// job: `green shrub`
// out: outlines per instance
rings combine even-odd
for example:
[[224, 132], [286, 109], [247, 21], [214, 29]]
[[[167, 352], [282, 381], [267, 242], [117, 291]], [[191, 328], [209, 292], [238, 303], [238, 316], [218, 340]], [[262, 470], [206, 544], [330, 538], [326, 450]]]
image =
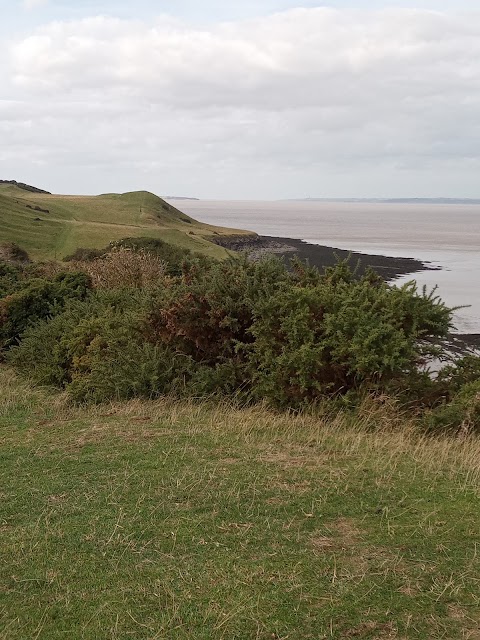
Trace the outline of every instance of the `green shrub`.
[[63, 311], [57, 315], [40, 320], [31, 326], [23, 333], [20, 344], [12, 348], [7, 357], [8, 361], [37, 382], [63, 387], [71, 381], [73, 360], [72, 337], [80, 324], [86, 318], [99, 318], [109, 310], [114, 311], [120, 315], [124, 314], [142, 303], [137, 296], [129, 292], [96, 292], [83, 300], [72, 299], [67, 302]]
[[138, 316], [134, 313], [120, 314], [109, 310], [97, 318], [87, 317], [77, 326], [70, 337], [70, 346], [72, 355], [71, 382], [66, 386], [70, 396], [74, 401], [100, 402], [110, 399], [124, 399], [136, 396], [155, 397], [172, 391], [178, 378], [178, 358], [167, 348], [161, 345], [152, 345], [143, 339]]
[[[180, 275], [182, 271], [182, 266], [184, 262], [194, 259], [194, 254], [189, 250], [168, 243], [158, 239], [146, 238], [141, 237], [139, 238], [126, 238], [116, 242], [110, 247], [122, 247], [136, 251], [140, 251], [155, 255], [166, 264], [166, 275]], [[205, 262], [208, 262], [208, 258], [205, 258]]]
[[162, 291], [153, 304], [147, 322], [150, 339], [156, 342], [162, 342], [202, 363], [214, 366], [227, 360], [236, 360], [241, 357], [242, 346], [253, 339], [250, 330], [253, 320], [253, 309], [257, 300], [271, 296], [289, 277], [280, 261], [270, 260], [259, 263], [250, 263], [246, 261], [229, 261], [214, 264], [208, 269], [201, 269], [195, 266], [186, 271], [183, 276]]
[[274, 404], [293, 407], [331, 395], [363, 396], [370, 391], [388, 392], [394, 389], [412, 397], [431, 390], [432, 381], [418, 368], [436, 353], [450, 326], [451, 312], [433, 295], [419, 294], [412, 283], [399, 288], [388, 286], [371, 272], [358, 280], [344, 262], [322, 274], [296, 261], [289, 272], [279, 260], [271, 259], [256, 263], [234, 260], [202, 266], [193, 261], [184, 267], [180, 276], [166, 278], [160, 288], [93, 291], [85, 298], [85, 275], [63, 274], [53, 281], [37, 280], [3, 300], [10, 324], [4, 323], [3, 330], [22, 337], [20, 345], [12, 350], [11, 362], [40, 381], [63, 386], [76, 401], [97, 401], [141, 395], [149, 397], [170, 392], [197, 396], [219, 393], [240, 394], [251, 400], [268, 399]]
[[428, 413], [426, 421], [429, 429], [436, 431], [440, 430], [449, 431], [466, 434], [475, 431], [480, 431], [480, 378], [462, 386], [449, 402], [445, 402]]
[[12, 293], [17, 289], [22, 273], [22, 269], [18, 266], [5, 262], [0, 262], [0, 299]]
[[26, 329], [22, 336], [20, 344], [11, 348], [6, 357], [7, 361], [37, 383], [64, 387], [70, 379], [71, 371], [71, 355], [66, 338], [77, 320], [74, 314], [62, 313], [49, 319], [42, 320]]
[[437, 379], [438, 384], [443, 386], [445, 394], [451, 397], [456, 394], [465, 386], [480, 379], [480, 357], [470, 354], [458, 359], [451, 365], [444, 367], [440, 372]]
[[418, 295], [414, 285], [410, 283], [400, 288], [391, 287], [369, 274], [356, 281], [345, 264], [327, 270], [317, 284], [288, 287], [267, 298], [260, 300], [255, 309], [255, 321], [250, 331], [255, 339], [251, 347], [251, 366], [252, 390], [255, 398], [268, 398], [285, 406], [313, 400], [324, 394], [341, 393], [360, 388], [385, 389], [392, 380], [400, 380], [417, 375], [419, 364], [437, 353], [436, 341], [446, 335], [450, 326], [451, 312], [441, 302], [429, 295]]
[[107, 291], [95, 292], [85, 301], [71, 300], [62, 313], [40, 322], [26, 330], [19, 345], [10, 350], [8, 361], [37, 382], [65, 388], [72, 400], [95, 402], [139, 396], [151, 397], [172, 391], [183, 383], [184, 377], [188, 375], [189, 360], [175, 355], [167, 348], [161, 345], [153, 345], [145, 340], [143, 333], [142, 308], [146, 300], [141, 292], [133, 291]]
[[62, 310], [68, 300], [77, 299], [84, 299], [87, 295], [90, 288], [90, 280], [84, 273], [61, 273], [51, 281], [34, 278], [26, 281], [20, 289], [0, 300], [0, 348], [7, 348], [16, 342], [26, 329], [40, 320], [57, 314]]
[[81, 263], [92, 262], [99, 258], [103, 258], [119, 248], [128, 249], [135, 252], [141, 252], [153, 255], [160, 259], [166, 265], [165, 274], [172, 276], [177, 276], [181, 275], [184, 269], [194, 264], [198, 265], [202, 268], [206, 268], [214, 262], [214, 260], [203, 255], [194, 253], [188, 249], [171, 244], [158, 239], [143, 237], [132, 237], [113, 242], [108, 246], [103, 249], [97, 249], [79, 248], [72, 254], [64, 258], [64, 261]]

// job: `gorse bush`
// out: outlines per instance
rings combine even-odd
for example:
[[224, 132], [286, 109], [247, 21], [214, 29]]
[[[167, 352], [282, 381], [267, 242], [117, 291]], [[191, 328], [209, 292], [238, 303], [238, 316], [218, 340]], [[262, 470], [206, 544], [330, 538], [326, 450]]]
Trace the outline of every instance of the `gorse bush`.
[[123, 399], [138, 395], [152, 397], [171, 392], [183, 379], [182, 371], [187, 363], [186, 359], [177, 357], [167, 347], [152, 344], [145, 340], [142, 331], [143, 325], [140, 310], [146, 301], [139, 291], [95, 291], [85, 301], [71, 301], [62, 312], [51, 319], [40, 322], [26, 331], [19, 346], [11, 350], [8, 358], [10, 363], [42, 384], [51, 384], [65, 388], [73, 400], [98, 402], [110, 399]]
[[480, 431], [480, 379], [462, 385], [449, 401], [446, 400], [441, 404], [437, 406], [430, 412], [428, 412], [426, 422], [429, 429], [436, 431], [440, 430], [463, 434]]
[[64, 258], [64, 262], [86, 262], [94, 260], [99, 257], [103, 257], [108, 251], [107, 249], [80, 248], [79, 248], [69, 255]]
[[362, 387], [385, 389], [393, 378], [398, 380], [417, 373], [419, 363], [438, 352], [434, 341], [446, 336], [450, 325], [450, 311], [439, 301], [425, 295], [418, 295], [413, 283], [399, 288], [392, 288], [370, 273], [356, 281], [344, 264], [328, 270], [316, 283], [286, 288], [258, 303], [251, 332], [255, 339], [251, 348], [252, 379], [255, 397], [269, 397], [284, 404], [294, 404], [315, 399], [319, 395], [343, 392]]
[[170, 392], [175, 377], [172, 373], [172, 357], [168, 349], [147, 342], [142, 338], [141, 325], [135, 312], [122, 313], [110, 308], [96, 318], [84, 317], [71, 333], [69, 343], [71, 361], [68, 391], [74, 400], [96, 402], [111, 398], [118, 399], [128, 398], [137, 395], [151, 397]]
[[4, 262], [0, 262], [0, 299], [14, 292], [18, 288], [20, 280], [22, 276], [22, 270], [20, 267]]
[[131, 313], [139, 303], [137, 292], [97, 291], [82, 300], [69, 300], [62, 312], [54, 316], [38, 321], [23, 332], [19, 346], [12, 348], [8, 356], [10, 362], [40, 383], [64, 387], [71, 381], [73, 373], [73, 363], [78, 332], [82, 330], [86, 321], [96, 322], [102, 317], [115, 315], [126, 318], [127, 323]]
[[185, 267], [190, 264], [196, 264], [205, 269], [215, 261], [201, 254], [196, 254], [188, 249], [173, 245], [158, 239], [141, 237], [139, 238], [128, 238], [118, 241], [111, 245], [113, 248], [117, 247], [121, 247], [129, 249], [133, 251], [141, 251], [153, 255], [162, 260], [165, 265], [167, 275], [177, 276], [181, 275]]
[[64, 307], [68, 300], [77, 299], [81, 300], [86, 297], [91, 285], [89, 277], [83, 273], [64, 273], [57, 276], [52, 281], [35, 278], [18, 281], [14, 292], [0, 299], [0, 349], [4, 349], [15, 343], [26, 329], [41, 320], [58, 314]]
[[197, 361], [210, 364], [216, 364], [236, 357], [243, 345], [253, 340], [250, 330], [253, 322], [255, 305], [258, 300], [270, 296], [290, 278], [280, 262], [275, 260], [253, 263], [243, 260], [213, 264], [209, 269], [202, 269], [196, 265], [189, 268], [168, 287], [159, 291], [157, 298], [152, 298], [151, 309], [146, 320], [149, 339], [170, 345], [175, 349], [189, 355]]
[[[216, 394], [236, 394], [249, 401], [267, 399], [278, 406], [295, 407], [334, 395], [360, 397], [367, 392], [396, 393], [438, 408], [455, 399], [457, 411], [469, 411], [471, 425], [477, 420], [468, 390], [463, 390], [465, 374], [448, 399], [445, 394], [446, 380], [433, 381], [420, 367], [438, 354], [450, 328], [451, 312], [435, 295], [417, 291], [413, 284], [392, 288], [371, 272], [358, 279], [343, 262], [323, 274], [296, 261], [289, 272], [279, 260], [270, 259], [255, 264], [244, 259], [202, 264], [196, 260], [184, 261], [179, 274], [166, 276], [159, 257], [123, 247], [84, 266], [90, 274], [70, 274], [77, 286], [63, 274], [48, 280], [34, 280], [0, 300], [0, 308], [8, 311], [1, 326], [8, 346], [20, 338], [20, 344], [11, 350], [9, 361], [39, 381], [64, 387], [75, 401], [97, 401], [141, 395], [150, 397], [167, 393], [197, 396]], [[98, 289], [88, 289], [91, 277]], [[479, 371], [472, 362], [467, 370]], [[474, 382], [476, 373], [471, 373], [468, 382]], [[5, 272], [8, 281], [16, 275]], [[450, 380], [461, 374], [450, 372]], [[63, 296], [56, 290], [63, 285]]]

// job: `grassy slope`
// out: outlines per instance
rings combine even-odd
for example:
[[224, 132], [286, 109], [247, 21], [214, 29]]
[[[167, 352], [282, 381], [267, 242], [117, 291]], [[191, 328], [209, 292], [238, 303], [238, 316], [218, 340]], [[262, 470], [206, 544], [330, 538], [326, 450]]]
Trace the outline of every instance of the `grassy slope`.
[[[195, 221], [150, 192], [135, 192], [123, 194], [108, 194], [97, 196], [72, 196], [39, 194], [31, 193], [9, 185], [0, 185], [0, 241], [16, 242], [35, 259], [62, 258], [72, 253], [77, 247], [102, 248], [112, 241], [134, 236], [143, 236], [157, 238], [215, 257], [221, 258], [227, 255], [226, 250], [210, 242], [208, 238], [215, 234], [226, 235], [246, 232], [216, 227]], [[29, 209], [27, 205], [49, 209], [49, 214]]]
[[369, 432], [368, 427], [385, 419], [388, 410], [370, 416], [354, 428], [343, 421], [271, 413], [261, 409], [240, 410], [204, 404], [141, 402], [90, 409], [68, 409], [61, 398], [20, 384], [9, 370], [0, 369], [1, 507], [0, 637], [11, 640], [28, 638], [143, 639], [231, 639], [410, 638], [479, 639], [480, 616], [478, 484], [479, 441], [424, 441], [400, 431]]

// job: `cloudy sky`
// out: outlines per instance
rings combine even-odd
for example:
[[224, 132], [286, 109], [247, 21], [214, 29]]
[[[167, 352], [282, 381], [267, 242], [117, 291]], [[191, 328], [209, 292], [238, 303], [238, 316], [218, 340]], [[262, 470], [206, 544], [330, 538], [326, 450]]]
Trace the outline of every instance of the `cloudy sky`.
[[60, 193], [90, 193], [147, 189], [159, 194], [191, 195], [206, 198], [243, 198], [445, 196], [480, 197], [480, 10], [472, 11], [473, 0], [350, 1], [280, 0], [136, 0], [0, 0], [0, 178], [21, 180]]

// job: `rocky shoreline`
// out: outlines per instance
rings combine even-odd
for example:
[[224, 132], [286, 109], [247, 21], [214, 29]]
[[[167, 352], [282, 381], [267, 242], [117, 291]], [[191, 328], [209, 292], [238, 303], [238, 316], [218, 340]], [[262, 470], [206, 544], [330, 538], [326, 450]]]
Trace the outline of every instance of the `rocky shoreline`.
[[[333, 266], [338, 260], [348, 260], [361, 276], [368, 267], [372, 269], [386, 281], [390, 281], [399, 276], [426, 270], [439, 270], [439, 267], [411, 258], [401, 258], [372, 254], [366, 254], [320, 245], [312, 244], [298, 239], [252, 235], [250, 236], [231, 236], [212, 239], [216, 243], [228, 249], [247, 253], [250, 259], [259, 260], [270, 254], [275, 254], [287, 261], [296, 256], [321, 270], [329, 266]], [[452, 334], [450, 339], [452, 350], [457, 353], [480, 352], [480, 334]]]
[[399, 276], [428, 269], [437, 270], [439, 267], [434, 267], [427, 263], [411, 258], [400, 258], [371, 254], [365, 254], [327, 246], [313, 244], [298, 239], [267, 236], [230, 236], [226, 237], [215, 238], [214, 242], [228, 249], [235, 251], [243, 251], [253, 260], [258, 260], [269, 254], [274, 254], [287, 260], [296, 256], [321, 270], [328, 266], [332, 266], [339, 260], [347, 260], [361, 274], [369, 267], [387, 281]]

